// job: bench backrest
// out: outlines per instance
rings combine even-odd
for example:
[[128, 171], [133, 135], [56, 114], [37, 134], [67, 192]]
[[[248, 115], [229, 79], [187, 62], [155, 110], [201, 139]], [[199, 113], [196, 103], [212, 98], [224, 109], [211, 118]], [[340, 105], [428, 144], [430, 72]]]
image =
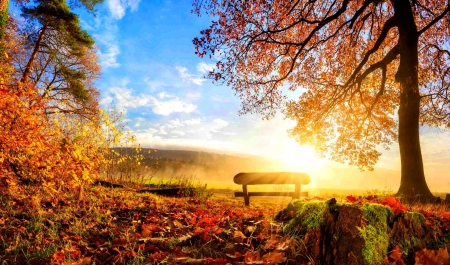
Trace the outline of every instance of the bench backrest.
[[304, 173], [290, 172], [252, 172], [250, 173], [240, 173], [234, 176], [234, 182], [237, 184], [248, 185], [271, 184], [298, 184], [305, 185], [310, 183], [310, 176]]

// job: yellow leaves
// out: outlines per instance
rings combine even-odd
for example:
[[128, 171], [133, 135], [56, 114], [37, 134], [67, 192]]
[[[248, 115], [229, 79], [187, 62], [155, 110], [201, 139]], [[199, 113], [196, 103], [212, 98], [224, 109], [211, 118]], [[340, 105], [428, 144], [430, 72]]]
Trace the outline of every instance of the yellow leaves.
[[233, 237], [231, 240], [232, 242], [237, 243], [242, 243], [247, 237], [240, 231], [238, 230], [234, 232]]

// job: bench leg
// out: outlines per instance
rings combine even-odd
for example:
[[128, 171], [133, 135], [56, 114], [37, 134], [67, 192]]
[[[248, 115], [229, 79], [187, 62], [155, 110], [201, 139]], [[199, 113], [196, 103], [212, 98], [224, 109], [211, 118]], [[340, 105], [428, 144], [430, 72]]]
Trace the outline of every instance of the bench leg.
[[249, 197], [248, 192], [247, 185], [243, 185], [243, 194], [245, 205], [245, 206], [249, 206]]
[[295, 194], [294, 198], [298, 199], [300, 198], [301, 190], [301, 185], [302, 184], [298, 183], [296, 184], [295, 185]]

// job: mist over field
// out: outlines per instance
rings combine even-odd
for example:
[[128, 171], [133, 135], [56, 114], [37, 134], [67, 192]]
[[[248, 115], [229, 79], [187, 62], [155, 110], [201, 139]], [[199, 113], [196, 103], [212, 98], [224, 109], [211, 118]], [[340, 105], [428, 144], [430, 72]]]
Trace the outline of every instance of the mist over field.
[[[354, 167], [328, 161], [312, 166], [300, 166], [294, 167], [282, 161], [255, 155], [222, 153], [218, 150], [197, 151], [193, 150], [170, 150], [148, 148], [142, 153], [149, 153], [145, 163], [152, 165], [158, 158], [159, 168], [153, 176], [154, 181], [188, 179], [207, 183], [209, 188], [220, 189], [231, 189], [240, 190], [241, 186], [233, 183], [233, 177], [240, 172], [302, 172], [311, 175], [311, 183], [302, 187], [314, 195], [331, 195], [341, 193], [340, 190], [346, 190], [362, 192], [367, 191], [394, 192], [398, 187], [400, 180], [400, 171], [376, 166], [374, 171], [361, 171]], [[449, 166], [435, 163], [426, 171], [429, 176], [433, 176], [429, 184], [433, 192], [447, 192], [450, 186], [450, 182], [445, 175], [449, 171]], [[282, 187], [271, 187], [268, 189], [282, 189]], [[255, 189], [264, 189], [259, 187], [249, 187]]]

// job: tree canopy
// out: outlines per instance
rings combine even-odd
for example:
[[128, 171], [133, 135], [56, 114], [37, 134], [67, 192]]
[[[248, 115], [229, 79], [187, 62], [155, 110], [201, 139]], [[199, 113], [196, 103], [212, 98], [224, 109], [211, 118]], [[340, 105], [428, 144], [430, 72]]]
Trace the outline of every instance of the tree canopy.
[[96, 98], [98, 94], [97, 90], [93, 88], [92, 83], [100, 75], [100, 68], [95, 52], [94, 41], [85, 30], [80, 28], [78, 16], [71, 11], [65, 0], [53, 0], [49, 1], [38, 1], [38, 5], [23, 6], [23, 16], [29, 22], [21, 27], [22, 35], [26, 36], [24, 45], [29, 47], [24, 53], [22, 57], [17, 57], [17, 62], [21, 81], [26, 82], [30, 79], [40, 91], [41, 95], [50, 98], [52, 103], [47, 106], [46, 113], [53, 113], [57, 112], [74, 113], [87, 117], [92, 114], [92, 110], [96, 108]]
[[[450, 1], [430, 0], [356, 0], [315, 0], [311, 1], [263, 0], [236, 1], [232, 0], [214, 0], [206, 1], [194, 0], [194, 9], [200, 16], [204, 11], [217, 19], [193, 41], [198, 55], [217, 58], [216, 68], [208, 75], [217, 82], [231, 86], [242, 101], [241, 113], [256, 112], [270, 118], [280, 109], [298, 124], [289, 133], [301, 144], [313, 145], [319, 153], [335, 160], [371, 170], [381, 154], [379, 147], [387, 148], [395, 141], [399, 142], [402, 167], [400, 193], [409, 196], [417, 195], [432, 196], [425, 181], [419, 138], [419, 125], [450, 127], [449, 85], [450, 81]], [[299, 99], [288, 99], [284, 93], [287, 89], [292, 90], [303, 89]]]

